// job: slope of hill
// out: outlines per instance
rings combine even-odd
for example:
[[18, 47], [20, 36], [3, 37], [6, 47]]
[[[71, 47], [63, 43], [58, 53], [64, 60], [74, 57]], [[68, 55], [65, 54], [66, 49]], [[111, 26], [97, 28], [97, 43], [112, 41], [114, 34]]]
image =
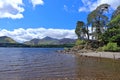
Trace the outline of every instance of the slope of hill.
[[74, 44], [75, 43], [75, 39], [64, 38], [62, 39], [57, 39], [49, 37], [46, 37], [42, 39], [33, 39], [29, 41], [23, 43], [29, 45], [57, 45], [70, 44]]
[[39, 40], [39, 44], [45, 45], [44, 44], [46, 45], [53, 44], [55, 44], [53, 45], [58, 44], [58, 39], [55, 39], [50, 37], [46, 37], [44, 38]]
[[31, 45], [39, 44], [39, 39], [35, 39], [37, 38], [33, 39], [29, 41], [24, 42], [24, 44]]
[[18, 43], [16, 41], [9, 37], [5, 36], [1, 36], [0, 39], [0, 43]]
[[64, 38], [59, 40], [59, 44], [74, 44], [76, 40], [74, 39]]
[[24, 44], [31, 45], [47, 45], [54, 44], [58, 44], [58, 40], [50, 37], [46, 37], [42, 39], [36, 39], [36, 38], [29, 41], [24, 42]]

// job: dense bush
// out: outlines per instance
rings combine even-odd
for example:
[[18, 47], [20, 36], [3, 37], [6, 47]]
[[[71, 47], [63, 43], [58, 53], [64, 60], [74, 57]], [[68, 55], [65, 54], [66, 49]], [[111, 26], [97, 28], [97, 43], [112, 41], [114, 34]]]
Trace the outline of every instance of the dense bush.
[[75, 44], [76, 46], [80, 45], [84, 45], [85, 43], [85, 41], [83, 40], [77, 39]]
[[105, 51], [114, 51], [112, 52], [120, 51], [120, 47], [118, 47], [117, 43], [109, 42], [109, 43], [101, 48]]

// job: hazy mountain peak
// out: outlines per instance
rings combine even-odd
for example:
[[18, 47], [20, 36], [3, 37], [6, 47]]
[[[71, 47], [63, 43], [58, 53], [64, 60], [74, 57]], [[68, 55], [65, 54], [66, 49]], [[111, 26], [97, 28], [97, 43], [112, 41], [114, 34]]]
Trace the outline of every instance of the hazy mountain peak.
[[56, 38], [52, 38], [48, 36], [47, 36], [42, 39], [44, 40], [52, 40]]

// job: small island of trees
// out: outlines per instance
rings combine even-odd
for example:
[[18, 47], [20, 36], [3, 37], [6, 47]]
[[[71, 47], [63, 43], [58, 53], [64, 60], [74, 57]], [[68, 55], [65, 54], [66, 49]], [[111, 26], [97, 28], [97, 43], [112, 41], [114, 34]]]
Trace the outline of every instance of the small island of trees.
[[[118, 6], [118, 8], [112, 13], [111, 18], [110, 20], [109, 17], [105, 14], [109, 12], [109, 9], [110, 5], [108, 4], [103, 4], [99, 6], [94, 10], [92, 12], [88, 14], [87, 18], [87, 22], [86, 24], [82, 21], [77, 21], [77, 23], [76, 27], [75, 32], [78, 37], [77, 41], [76, 42], [76, 46], [82, 47], [80, 48], [82, 49], [89, 49], [103, 51], [120, 51], [120, 6]], [[91, 31], [88, 29], [91, 28]]]

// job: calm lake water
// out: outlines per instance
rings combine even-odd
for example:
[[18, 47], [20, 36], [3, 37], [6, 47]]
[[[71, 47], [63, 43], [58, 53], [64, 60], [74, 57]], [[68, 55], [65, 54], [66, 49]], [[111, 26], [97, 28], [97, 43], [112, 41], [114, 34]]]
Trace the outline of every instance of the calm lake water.
[[116, 60], [107, 59], [87, 58], [77, 56], [70, 54], [61, 54], [56, 52], [56, 50], [62, 50], [62, 48], [0, 48], [0, 80], [43, 80], [41, 79], [48, 80], [54, 80], [58, 79], [65, 80], [63, 79], [74, 80], [78, 80], [82, 79], [89, 80], [95, 80], [99, 79], [102, 80], [111, 79], [116, 80], [120, 80], [120, 61], [118, 60], [114, 61]]

